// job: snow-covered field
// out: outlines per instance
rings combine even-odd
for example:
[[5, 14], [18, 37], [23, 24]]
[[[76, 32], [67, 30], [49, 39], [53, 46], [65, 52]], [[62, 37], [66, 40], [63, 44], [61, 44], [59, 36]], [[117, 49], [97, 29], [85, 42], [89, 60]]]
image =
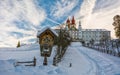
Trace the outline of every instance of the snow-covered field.
[[[48, 66], [43, 66], [43, 57], [40, 56], [39, 44], [34, 44], [21, 47], [16, 49], [17, 48], [9, 48], [11, 49], [5, 48], [0, 48], [0, 75], [120, 75], [120, 58], [112, 56], [102, 53], [96, 51], [88, 48], [83, 47], [79, 42], [72, 42], [71, 46], [69, 46], [67, 51], [62, 60], [58, 65], [59, 66], [54, 66], [52, 65], [53, 59], [53, 55], [54, 57], [56, 50], [54, 46], [51, 57], [48, 58]], [[37, 58], [37, 63], [35, 67], [31, 66], [23, 66], [25, 65], [17, 66], [15, 68], [14, 64], [15, 62], [20, 61], [29, 61], [33, 60], [34, 56]], [[71, 62], [72, 64], [71, 68], [70, 66], [69, 68]]]

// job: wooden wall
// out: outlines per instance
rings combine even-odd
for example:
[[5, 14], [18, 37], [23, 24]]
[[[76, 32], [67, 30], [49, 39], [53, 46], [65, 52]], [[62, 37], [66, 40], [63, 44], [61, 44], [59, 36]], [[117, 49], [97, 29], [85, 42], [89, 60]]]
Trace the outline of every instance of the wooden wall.
[[39, 40], [40, 45], [45, 45], [46, 44], [50, 46], [52, 46], [54, 43], [54, 38], [55, 38], [53, 34], [48, 30], [43, 33], [41, 35], [39, 39], [40, 41]]

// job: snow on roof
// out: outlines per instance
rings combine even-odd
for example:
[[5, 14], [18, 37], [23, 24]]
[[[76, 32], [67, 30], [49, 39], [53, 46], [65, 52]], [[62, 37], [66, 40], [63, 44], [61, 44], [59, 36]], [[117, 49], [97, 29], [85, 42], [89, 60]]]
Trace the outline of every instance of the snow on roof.
[[48, 29], [53, 32], [57, 37], [58, 35], [54, 30], [49, 27], [46, 27], [40, 30], [38, 30], [37, 35], [38, 36], [46, 30]]

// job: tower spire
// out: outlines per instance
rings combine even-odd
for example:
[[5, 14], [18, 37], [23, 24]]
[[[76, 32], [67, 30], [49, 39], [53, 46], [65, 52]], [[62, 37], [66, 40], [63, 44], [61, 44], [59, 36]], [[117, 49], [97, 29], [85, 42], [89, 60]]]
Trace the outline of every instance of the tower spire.
[[70, 23], [69, 17], [66, 22], [66, 23]]
[[73, 24], [75, 24], [75, 20], [73, 15], [71, 22]]
[[69, 17], [66, 22], [67, 29], [68, 28], [70, 28], [70, 22]]
[[81, 26], [81, 21], [79, 21], [79, 26]]

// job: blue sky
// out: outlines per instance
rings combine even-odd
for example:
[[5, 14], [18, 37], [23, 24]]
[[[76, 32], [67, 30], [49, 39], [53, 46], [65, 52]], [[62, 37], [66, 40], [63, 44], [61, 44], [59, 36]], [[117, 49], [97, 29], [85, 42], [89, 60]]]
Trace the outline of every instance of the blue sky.
[[22, 42], [20, 43], [30, 43], [35, 42], [37, 30], [42, 28], [46, 26], [53, 27], [53, 26], [57, 26], [60, 24], [65, 23], [65, 22], [68, 17], [70, 18], [73, 16], [75, 16], [77, 26], [79, 21], [81, 21], [82, 28], [89, 29], [87, 28], [94, 29], [106, 29], [111, 31], [111, 35], [114, 39], [115, 38], [114, 34], [114, 30], [112, 24], [113, 20], [113, 16], [120, 13], [120, 9], [119, 4], [120, 6], [120, 0], [0, 0], [0, 41], [0, 47], [16, 47], [17, 42], [20, 41]]
[[[71, 14], [73, 16], [76, 12], [80, 10], [80, 6], [82, 2], [82, 0], [75, 0], [77, 1], [73, 0], [71, 0], [67, 1], [69, 0], [64, 1], [58, 0], [36, 0], [35, 3], [38, 8], [39, 10], [39, 8], [43, 8], [46, 14], [46, 18], [42, 23], [41, 25], [43, 26], [47, 26], [45, 25], [50, 26], [55, 26], [59, 24], [59, 23], [63, 23]], [[68, 6], [72, 3], [70, 2], [75, 3], [73, 5], [75, 6], [70, 6], [72, 7]], [[67, 8], [66, 7], [67, 6], [71, 8]], [[67, 10], [64, 10], [66, 8]], [[63, 8], [63, 11], [62, 9]], [[60, 14], [57, 14], [58, 13]]]

